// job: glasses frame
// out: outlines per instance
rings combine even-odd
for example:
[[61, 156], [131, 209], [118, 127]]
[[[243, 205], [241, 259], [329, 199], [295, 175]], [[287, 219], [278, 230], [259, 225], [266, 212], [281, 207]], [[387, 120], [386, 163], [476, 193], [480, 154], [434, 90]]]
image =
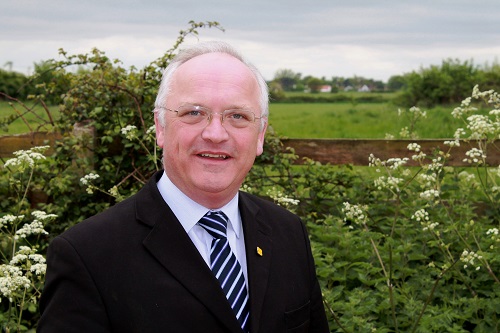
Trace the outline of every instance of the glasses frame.
[[[192, 106], [194, 111], [198, 109], [208, 113], [207, 119], [207, 125], [212, 121], [214, 114], [219, 114], [221, 117], [221, 123], [223, 126], [225, 117], [224, 113], [231, 111], [241, 111], [250, 112], [253, 116], [253, 120], [249, 123], [254, 123], [258, 120], [260, 120], [267, 117], [265, 116], [259, 116], [261, 117], [256, 116], [254, 112], [248, 109], [228, 109], [221, 112], [215, 112], [208, 108], [198, 105], [193, 105], [189, 104], [180, 106], [176, 109], [172, 109], [165, 107], [161, 106], [157, 106], [156, 108], [165, 110], [176, 113], [178, 118], [183, 119], [179, 116], [180, 108], [186, 106]], [[194, 123], [189, 125], [197, 125], [202, 123], [202, 120], [198, 123]], [[249, 126], [241, 127], [242, 128], [232, 126], [232, 128], [241, 129]], [[190, 123], [185, 123], [188, 124]]]

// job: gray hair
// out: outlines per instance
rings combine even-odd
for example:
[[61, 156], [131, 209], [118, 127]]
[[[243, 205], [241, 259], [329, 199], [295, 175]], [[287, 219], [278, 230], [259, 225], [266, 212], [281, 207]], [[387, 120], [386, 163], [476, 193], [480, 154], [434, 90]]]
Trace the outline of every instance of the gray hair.
[[[203, 54], [216, 53], [225, 53], [237, 59], [247, 66], [254, 75], [260, 90], [260, 100], [261, 116], [267, 118], [269, 114], [269, 106], [268, 87], [266, 82], [262, 75], [257, 68], [243, 57], [234, 47], [227, 43], [219, 41], [212, 41], [197, 44], [189, 48], [181, 50], [173, 59], [165, 69], [163, 75], [156, 100], [154, 112], [158, 112], [158, 119], [161, 125], [164, 126], [164, 120], [165, 112], [164, 108], [167, 104], [168, 95], [171, 90], [171, 84], [173, 76], [179, 66], [192, 59]], [[265, 118], [261, 118], [261, 130], [264, 128]]]

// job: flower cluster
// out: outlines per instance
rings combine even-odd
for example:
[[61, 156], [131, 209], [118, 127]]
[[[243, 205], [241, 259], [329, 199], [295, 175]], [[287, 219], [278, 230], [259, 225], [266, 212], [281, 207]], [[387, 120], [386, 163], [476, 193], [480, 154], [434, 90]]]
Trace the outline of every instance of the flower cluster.
[[437, 222], [431, 222], [430, 218], [429, 217], [429, 213], [424, 209], [420, 209], [414, 213], [411, 217], [411, 218], [417, 222], [418, 222], [423, 226], [423, 230], [425, 231], [430, 230], [428, 231], [433, 231], [440, 224]]
[[[500, 233], [498, 228], [490, 228], [486, 233], [486, 235], [490, 237], [492, 241], [496, 243], [500, 243], [500, 237], [499, 233]], [[494, 245], [492, 245], [491, 244], [490, 249], [493, 249], [494, 247]]]
[[420, 194], [420, 198], [430, 201], [435, 199], [439, 198], [440, 193], [439, 191], [434, 189], [429, 189], [431, 190], [427, 190], [421, 193]]
[[345, 215], [344, 220], [345, 222], [350, 221], [357, 224], [366, 224], [368, 218], [365, 212], [368, 208], [367, 206], [361, 205], [352, 205], [348, 202], [344, 202], [343, 205], [342, 211]]
[[481, 149], [476, 148], [472, 148], [472, 149], [466, 152], [466, 154], [467, 158], [463, 159], [463, 162], [466, 162], [472, 164], [482, 164], [485, 162], [486, 156]]
[[30, 235], [37, 234], [43, 234], [47, 235], [48, 233], [44, 228], [44, 222], [52, 220], [58, 216], [54, 214], [48, 214], [42, 211], [37, 210], [32, 212], [32, 214], [35, 218], [31, 223], [25, 224], [18, 230], [16, 232], [15, 239], [24, 238]]
[[16, 221], [21, 220], [24, 218], [24, 215], [19, 215], [15, 216], [15, 215], [8, 214], [1, 217], [0, 218], [0, 228], [7, 225], [11, 225], [16, 222]]
[[497, 129], [496, 128], [495, 124], [491, 121], [489, 117], [482, 115], [472, 115], [467, 118], [468, 123], [467, 126], [471, 131], [472, 133], [470, 138], [476, 140], [487, 139], [489, 134], [494, 134]]
[[418, 177], [419, 179], [422, 183], [422, 187], [425, 188], [430, 188], [436, 184], [437, 180], [437, 174], [435, 173], [429, 173], [431, 174], [423, 173], [425, 174], [420, 174]]
[[23, 271], [19, 267], [11, 265], [0, 265], [0, 291], [1, 295], [9, 299], [11, 303], [13, 300], [13, 295], [18, 289], [23, 288], [30, 288], [31, 282], [28, 278], [23, 275]]
[[384, 166], [389, 168], [390, 169], [395, 170], [406, 164], [410, 160], [407, 158], [389, 158], [388, 160], [384, 161], [383, 161], [378, 158], [377, 158], [372, 154], [370, 154], [369, 159], [369, 166], [371, 167], [375, 167]]
[[41, 255], [36, 253], [35, 249], [25, 246], [21, 246], [19, 250], [14, 255], [8, 264], [0, 265], [0, 294], [8, 299], [12, 303], [14, 295], [18, 290], [30, 288], [31, 284], [30, 277], [34, 275], [41, 277], [46, 273], [46, 259]]
[[121, 129], [121, 134], [125, 136], [128, 140], [132, 140], [136, 138], [137, 138], [137, 127], [134, 125], [127, 125], [127, 126]]
[[300, 200], [295, 199], [287, 197], [285, 194], [274, 187], [272, 187], [272, 188], [268, 190], [266, 194], [275, 201], [278, 205], [286, 207], [295, 206], [299, 204]]
[[475, 266], [477, 271], [480, 269], [480, 265], [476, 264], [475, 260], [481, 260], [482, 256], [477, 254], [473, 251], [464, 250], [461, 255], [460, 259], [464, 264], [464, 269], [467, 269], [468, 266]]
[[42, 153], [50, 147], [48, 146], [39, 146], [26, 150], [19, 150], [13, 153], [16, 157], [10, 159], [5, 162], [4, 167], [17, 167], [22, 171], [28, 168], [33, 168], [36, 162], [36, 161], [45, 159], [45, 157]]
[[386, 188], [387, 189], [393, 190], [399, 192], [399, 187], [398, 185], [403, 182], [403, 179], [401, 178], [394, 177], [390, 176], [386, 177], [382, 176], [377, 179], [375, 179], [374, 184], [379, 190]]
[[92, 173], [90, 173], [84, 176], [85, 177], [80, 178], [80, 182], [84, 185], [87, 186], [86, 190], [88, 194], [92, 194], [94, 191], [95, 187], [92, 183], [92, 181], [98, 179], [100, 176], [98, 174]]

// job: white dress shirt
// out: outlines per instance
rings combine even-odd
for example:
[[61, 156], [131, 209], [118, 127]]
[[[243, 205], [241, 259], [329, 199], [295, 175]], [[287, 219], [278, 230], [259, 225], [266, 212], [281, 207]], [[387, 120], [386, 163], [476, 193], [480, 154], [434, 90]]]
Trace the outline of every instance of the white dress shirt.
[[[200, 219], [210, 210], [194, 201], [187, 196], [171, 182], [165, 171], [157, 184], [160, 193], [183, 227], [197, 249], [210, 268], [210, 255], [211, 245], [213, 237], [202, 227], [197, 224]], [[223, 211], [229, 220], [227, 228], [227, 236], [230, 247], [240, 264], [248, 287], [247, 270], [244, 239], [242, 224], [238, 206], [238, 193], [234, 198], [226, 205], [217, 209]]]

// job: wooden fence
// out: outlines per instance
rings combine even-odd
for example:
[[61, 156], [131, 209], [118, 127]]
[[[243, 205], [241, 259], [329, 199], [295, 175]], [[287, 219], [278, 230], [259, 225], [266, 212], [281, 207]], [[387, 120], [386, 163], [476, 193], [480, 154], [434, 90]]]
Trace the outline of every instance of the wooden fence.
[[[285, 146], [292, 147], [300, 158], [296, 163], [301, 163], [301, 157], [308, 157], [322, 163], [328, 163], [335, 165], [350, 164], [360, 166], [368, 165], [368, 156], [372, 153], [377, 157], [383, 160], [394, 157], [409, 157], [412, 165], [411, 156], [416, 153], [409, 151], [407, 147], [409, 143], [415, 142], [420, 145], [423, 152], [430, 155], [434, 149], [438, 147], [443, 151], [447, 151], [449, 147], [443, 144], [446, 139], [400, 140], [356, 139], [287, 139], [282, 141]], [[29, 134], [0, 136], [0, 158], [10, 158], [14, 151], [25, 149], [40, 145], [51, 145], [62, 136], [56, 133], [35, 132]], [[447, 164], [454, 166], [470, 166], [463, 161], [467, 151], [476, 145], [462, 141], [460, 146], [452, 149], [451, 156]], [[500, 155], [499, 150], [493, 150], [487, 157], [487, 165], [496, 166], [500, 165]], [[500, 140], [496, 140], [495, 145], [500, 148]]]

